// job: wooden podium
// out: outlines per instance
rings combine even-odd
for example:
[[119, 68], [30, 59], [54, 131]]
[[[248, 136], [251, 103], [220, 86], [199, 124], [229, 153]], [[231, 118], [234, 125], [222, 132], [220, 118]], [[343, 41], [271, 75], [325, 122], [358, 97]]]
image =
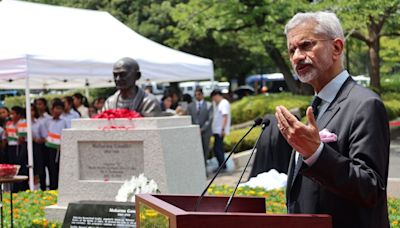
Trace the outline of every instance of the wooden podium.
[[183, 228], [212, 227], [221, 228], [225, 227], [234, 228], [252, 227], [250, 228], [263, 227], [277, 227], [282, 228], [286, 227], [297, 228], [332, 228], [331, 216], [327, 215], [305, 214], [266, 214], [265, 202], [265, 198], [247, 197], [235, 197], [233, 200], [228, 212], [223, 212], [229, 197], [213, 196], [205, 196], [201, 202], [198, 211], [193, 210], [199, 196], [178, 195], [140, 194], [136, 196], [136, 222], [138, 228], [155, 227]]

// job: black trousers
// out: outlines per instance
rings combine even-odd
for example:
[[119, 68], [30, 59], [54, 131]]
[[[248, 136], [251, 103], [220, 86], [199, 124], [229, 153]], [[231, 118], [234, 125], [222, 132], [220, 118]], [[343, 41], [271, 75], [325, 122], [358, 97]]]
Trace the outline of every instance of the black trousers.
[[[17, 146], [9, 146], [11, 147], [12, 153], [8, 153], [14, 157], [12, 159], [14, 160], [12, 164], [16, 164], [20, 165], [20, 169], [19, 170], [18, 175], [23, 175], [27, 176], [29, 175], [28, 162], [28, 157], [27, 144], [26, 142]], [[26, 181], [15, 183], [12, 190], [14, 192], [24, 191], [28, 189], [29, 189], [29, 182], [27, 179]]]
[[58, 189], [59, 171], [60, 151], [59, 149], [49, 148], [47, 147], [48, 168], [49, 172], [50, 188], [50, 190], [56, 190]]
[[[219, 135], [220, 134], [214, 134], [214, 149], [215, 157], [217, 158], [219, 166], [221, 166], [225, 159], [224, 154], [225, 154], [223, 144], [224, 137]], [[224, 165], [223, 169], [226, 169], [226, 165]]]
[[46, 162], [46, 158], [47, 154], [46, 152], [46, 148], [44, 145], [44, 144], [33, 143], [33, 147], [34, 165], [34, 174], [38, 176], [39, 176], [40, 185], [40, 189], [43, 191], [47, 190], [46, 189], [46, 171], [45, 173], [46, 164], [49, 162]]

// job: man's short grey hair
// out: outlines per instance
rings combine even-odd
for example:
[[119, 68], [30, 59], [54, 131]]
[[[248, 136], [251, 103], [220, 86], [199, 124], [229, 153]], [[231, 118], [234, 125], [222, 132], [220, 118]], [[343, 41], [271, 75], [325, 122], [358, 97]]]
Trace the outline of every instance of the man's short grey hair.
[[338, 38], [342, 39], [344, 41], [345, 39], [342, 27], [338, 18], [335, 13], [322, 11], [317, 11], [319, 12], [314, 12], [298, 13], [286, 24], [285, 29], [285, 35], [287, 36], [289, 31], [306, 22], [313, 21], [317, 22], [318, 25], [315, 28], [315, 32], [318, 34], [323, 34], [328, 36], [328, 37], [333, 39]]

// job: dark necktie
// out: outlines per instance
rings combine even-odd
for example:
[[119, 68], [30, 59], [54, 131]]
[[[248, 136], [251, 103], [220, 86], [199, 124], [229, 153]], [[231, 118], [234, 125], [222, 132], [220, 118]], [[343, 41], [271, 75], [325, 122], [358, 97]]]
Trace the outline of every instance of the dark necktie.
[[311, 106], [313, 109], [313, 113], [316, 120], [317, 118], [319, 113], [318, 106], [321, 104], [322, 100], [320, 97], [316, 96], [315, 96], [313, 101], [312, 102]]
[[201, 106], [201, 102], [198, 102], [197, 111], [198, 116], [200, 113]]

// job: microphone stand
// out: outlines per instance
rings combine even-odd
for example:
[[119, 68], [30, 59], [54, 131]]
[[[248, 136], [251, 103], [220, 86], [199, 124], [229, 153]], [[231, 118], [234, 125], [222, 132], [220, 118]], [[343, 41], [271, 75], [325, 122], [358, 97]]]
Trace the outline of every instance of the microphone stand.
[[263, 132], [268, 125], [270, 124], [270, 120], [269, 119], [265, 119], [263, 122], [262, 126], [262, 130], [255, 143], [253, 147], [252, 151], [244, 169], [233, 191], [233, 192], [229, 198], [225, 208], [224, 212], [227, 212], [229, 208], [235, 194], [246, 170], [250, 162], [255, 150], [259, 140], [260, 140], [261, 137]]
[[229, 154], [218, 168], [214, 176], [202, 193], [198, 199], [194, 208], [194, 211], [197, 211], [201, 201], [209, 188], [216, 178], [228, 160], [234, 152], [238, 146], [243, 140], [252, 130], [255, 127], [261, 124], [261, 118], [257, 118], [252, 126], [246, 133], [239, 141], [234, 147]]

